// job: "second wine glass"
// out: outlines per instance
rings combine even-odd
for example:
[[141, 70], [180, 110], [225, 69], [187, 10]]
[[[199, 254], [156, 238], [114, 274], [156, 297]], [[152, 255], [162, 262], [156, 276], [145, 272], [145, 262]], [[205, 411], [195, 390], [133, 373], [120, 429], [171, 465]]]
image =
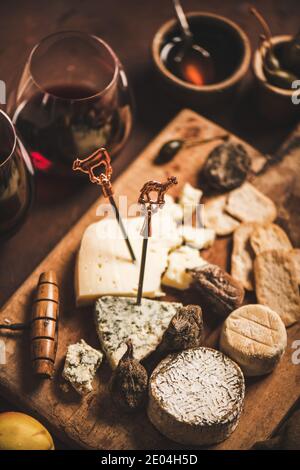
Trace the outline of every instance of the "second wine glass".
[[8, 109], [24, 142], [29, 149], [36, 169], [45, 173], [71, 175], [72, 161], [77, 157], [85, 157], [101, 146], [105, 146], [113, 156], [121, 149], [128, 137], [132, 124], [131, 97], [124, 69], [114, 51], [101, 39], [95, 36], [79, 32], [60, 32], [52, 35], [42, 40], [33, 50], [26, 65], [16, 92], [9, 100]]

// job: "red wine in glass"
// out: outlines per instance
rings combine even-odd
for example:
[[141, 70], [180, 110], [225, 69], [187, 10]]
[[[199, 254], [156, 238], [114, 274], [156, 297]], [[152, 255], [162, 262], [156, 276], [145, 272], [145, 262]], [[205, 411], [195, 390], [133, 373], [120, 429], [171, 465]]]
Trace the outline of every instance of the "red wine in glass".
[[69, 32], [71, 33], [58, 33], [44, 39], [33, 51], [26, 66], [15, 97], [11, 101], [15, 124], [24, 142], [29, 149], [36, 169], [43, 172], [64, 175], [73, 175], [71, 170], [73, 159], [86, 157], [99, 147], [106, 146], [113, 156], [121, 149], [128, 137], [132, 122], [131, 100], [125, 73], [117, 57], [110, 47], [99, 38], [83, 33]]
[[25, 220], [27, 216], [33, 200], [33, 167], [28, 154], [22, 143], [18, 138], [12, 123], [8, 116], [0, 109], [0, 243], [7, 239], [16, 232]]

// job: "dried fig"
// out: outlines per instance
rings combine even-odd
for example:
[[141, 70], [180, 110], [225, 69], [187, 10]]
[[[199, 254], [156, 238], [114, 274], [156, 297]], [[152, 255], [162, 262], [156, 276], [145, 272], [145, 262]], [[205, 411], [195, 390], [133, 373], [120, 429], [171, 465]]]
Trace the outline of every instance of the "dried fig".
[[141, 408], [145, 405], [147, 399], [148, 377], [147, 371], [140, 363], [140, 362], [133, 358], [133, 346], [131, 340], [126, 341], [127, 350], [120, 360], [118, 365], [112, 376], [111, 385], [111, 389], [113, 400], [117, 406], [127, 412], [133, 412]]
[[192, 287], [195, 287], [202, 295], [207, 308], [211, 309], [215, 313], [219, 316], [225, 318], [234, 310], [242, 305], [245, 293], [242, 284], [218, 266], [211, 264], [207, 264], [202, 267], [186, 270], [192, 275], [193, 281]]
[[179, 308], [177, 312], [172, 318], [168, 327], [164, 334], [160, 347], [161, 350], [165, 352], [181, 351], [189, 348], [201, 346], [203, 339], [203, 333], [204, 331], [202, 315], [202, 311], [200, 307], [195, 305], [187, 305], [187, 306]]
[[214, 189], [224, 191], [233, 189], [241, 185], [245, 180], [250, 169], [251, 161], [249, 156], [245, 149], [242, 145], [229, 142], [224, 142], [213, 149], [207, 159], [203, 169], [203, 173], [209, 186], [210, 186]]

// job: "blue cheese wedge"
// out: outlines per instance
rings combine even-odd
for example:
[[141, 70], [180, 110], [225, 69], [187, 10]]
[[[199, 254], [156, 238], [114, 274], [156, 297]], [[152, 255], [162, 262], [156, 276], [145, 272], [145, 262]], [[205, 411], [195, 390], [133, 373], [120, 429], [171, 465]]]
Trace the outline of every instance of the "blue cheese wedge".
[[67, 380], [80, 395], [85, 395], [89, 393], [93, 390], [93, 380], [103, 358], [103, 354], [99, 351], [92, 348], [83, 340], [78, 343], [68, 346], [63, 373], [64, 380]]
[[[142, 248], [142, 237], [140, 233], [144, 220], [141, 216], [124, 220], [137, 260], [137, 263], [132, 263], [129, 253], [118, 224], [115, 218], [107, 218], [89, 226], [84, 233], [78, 255], [75, 276], [75, 284], [76, 302], [78, 306], [93, 304], [99, 297], [109, 295], [134, 297], [137, 293], [140, 265], [140, 259]], [[153, 217], [153, 235], [148, 241], [147, 264], [152, 269], [146, 269], [145, 274], [143, 296], [151, 298], [155, 298], [165, 295], [161, 290], [161, 275], [166, 270], [169, 251], [182, 244], [182, 237], [175, 221], [168, 212], [159, 211]]]
[[185, 271], [188, 269], [192, 269], [206, 264], [206, 261], [200, 256], [199, 251], [195, 249], [188, 246], [181, 246], [181, 247], [171, 252], [168, 259], [168, 265], [167, 269], [162, 278], [162, 284], [166, 286], [174, 288], [180, 290], [184, 290], [189, 288], [192, 281], [192, 276]]
[[151, 300], [143, 298], [141, 306], [136, 306], [136, 299], [109, 296], [100, 298], [96, 303], [95, 310], [95, 319], [97, 332], [101, 346], [112, 368], [116, 368], [120, 359], [126, 351], [125, 341], [130, 338], [133, 344], [134, 357], [139, 361], [145, 358], [155, 350], [161, 341], [164, 332], [167, 328], [172, 318], [182, 304], [178, 303]]

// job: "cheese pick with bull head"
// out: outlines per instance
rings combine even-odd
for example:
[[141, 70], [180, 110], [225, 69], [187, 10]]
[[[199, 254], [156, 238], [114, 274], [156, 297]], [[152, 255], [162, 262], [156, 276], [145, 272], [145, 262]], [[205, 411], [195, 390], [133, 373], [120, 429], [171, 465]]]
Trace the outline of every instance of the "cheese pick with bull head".
[[[141, 234], [143, 238], [142, 252], [137, 297], [137, 305], [141, 305], [141, 301], [143, 292], [143, 286], [148, 244], [148, 238], [152, 236], [152, 216], [158, 209], [162, 208], [165, 203], [164, 197], [169, 188], [178, 183], [177, 178], [173, 176], [169, 177], [165, 183], [161, 183], [157, 181], [150, 180], [144, 184], [140, 192], [138, 202], [141, 206], [145, 215], [145, 219]], [[150, 195], [156, 192], [156, 199], [152, 199]]]
[[[100, 148], [88, 157], [82, 160], [78, 158], [73, 162], [73, 170], [82, 172], [88, 174], [89, 178], [91, 182], [101, 186], [104, 197], [108, 198], [114, 210], [116, 217], [131, 257], [132, 261], [135, 262], [136, 258], [127, 233], [114, 198], [113, 195], [113, 190], [111, 182], [112, 171], [111, 160], [109, 154], [105, 148]], [[97, 176], [96, 177], [94, 170], [100, 167], [104, 167], [104, 172]]]

